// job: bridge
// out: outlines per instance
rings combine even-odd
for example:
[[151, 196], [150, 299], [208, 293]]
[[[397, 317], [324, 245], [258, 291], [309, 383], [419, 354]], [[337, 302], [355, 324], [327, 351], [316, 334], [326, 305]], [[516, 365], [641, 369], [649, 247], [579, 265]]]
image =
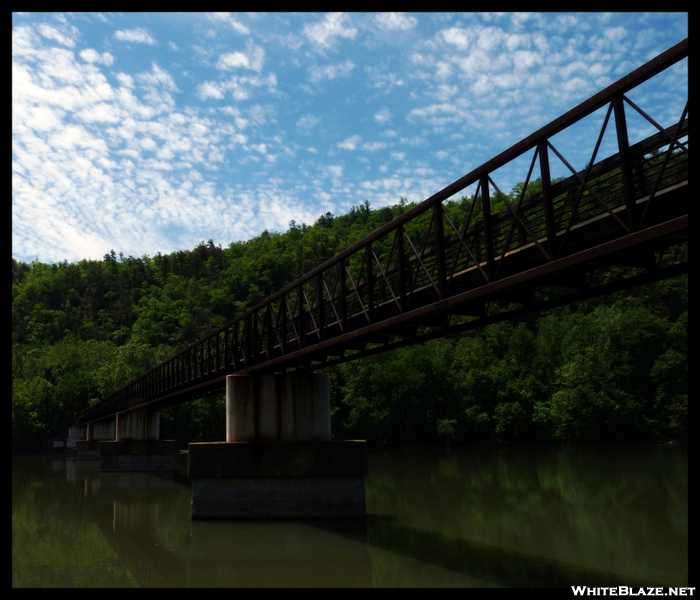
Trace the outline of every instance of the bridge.
[[[145, 437], [157, 437], [157, 425], [142, 420], [119, 425], [119, 416], [152, 415], [165, 406], [227, 390], [227, 442], [331, 440], [327, 380], [311, 374], [339, 363], [581, 300], [687, 272], [687, 261], [662, 267], [663, 251], [688, 239], [688, 101], [671, 127], [662, 127], [627, 95], [687, 56], [687, 38], [345, 250], [218, 329], [184, 349], [79, 415], [79, 425], [97, 426], [116, 418], [116, 439], [131, 429], [149, 430]], [[601, 109], [606, 113], [585, 169], [571, 166], [555, 137]], [[520, 181], [524, 182], [517, 198], [506, 195], [498, 183], [504, 169], [526, 165]], [[628, 126], [632, 112], [651, 125], [655, 133], [634, 144], [629, 143]], [[599, 283], [595, 270], [611, 265], [635, 267], [635, 274], [611, 282]], [[285, 433], [284, 407], [296, 403], [297, 433]], [[599, 158], [606, 130], [616, 138], [616, 153]], [[456, 194], [475, 187], [472, 196], [452, 201]], [[554, 162], [567, 176], [552, 179]], [[274, 400], [261, 400], [266, 386]]]

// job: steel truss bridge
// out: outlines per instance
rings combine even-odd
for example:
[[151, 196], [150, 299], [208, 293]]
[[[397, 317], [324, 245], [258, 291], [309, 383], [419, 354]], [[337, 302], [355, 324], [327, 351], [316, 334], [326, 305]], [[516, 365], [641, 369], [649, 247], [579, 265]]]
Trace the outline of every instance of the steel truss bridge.
[[[291, 368], [324, 368], [352, 359], [517, 317], [688, 272], [686, 258], [661, 266], [664, 251], [687, 240], [688, 216], [688, 101], [673, 125], [665, 129], [625, 95], [689, 55], [687, 38], [681, 42], [319, 266], [238, 317], [189, 346], [79, 415], [79, 424], [105, 419], [119, 412], [147, 407], [155, 409], [223, 390], [227, 374], [281, 372]], [[575, 170], [554, 144], [553, 137], [607, 106], [605, 117], [586, 169]], [[511, 199], [497, 186], [497, 170], [522, 157], [529, 164], [519, 198]], [[628, 117], [634, 112], [654, 127], [654, 134], [630, 146], [628, 139]], [[619, 279], [601, 284], [595, 270], [612, 264], [636, 268]], [[601, 159], [597, 156], [607, 129], [616, 136], [617, 153]], [[569, 176], [553, 181], [549, 167], [557, 160]], [[474, 195], [455, 201], [448, 200], [470, 186], [477, 186]], [[491, 203], [500, 202], [506, 207], [498, 212], [491, 211]]]

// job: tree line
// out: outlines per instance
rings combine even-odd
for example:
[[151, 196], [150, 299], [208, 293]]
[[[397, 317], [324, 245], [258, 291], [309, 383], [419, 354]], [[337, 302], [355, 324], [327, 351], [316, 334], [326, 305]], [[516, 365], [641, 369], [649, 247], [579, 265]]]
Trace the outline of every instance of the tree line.
[[[339, 439], [353, 438], [388, 444], [588, 443], [686, 440], [687, 436], [687, 275], [521, 319], [331, 367], [333, 434]], [[102, 259], [48, 264], [12, 260], [12, 451], [29, 450], [50, 434], [65, 434], [82, 410], [264, 299], [412, 207], [403, 197], [398, 204], [373, 211], [367, 201], [339, 217], [327, 212], [312, 225], [290, 223], [287, 232], [268, 232], [223, 248], [210, 239], [189, 250], [136, 257], [110, 251]], [[182, 442], [225, 439], [223, 399], [214, 397], [163, 409], [162, 432]], [[445, 205], [453, 221], [462, 223], [474, 199], [465, 197]], [[666, 254], [665, 261], [676, 260], [688, 250], [682, 246]], [[494, 213], [506, 206], [497, 193], [490, 198]], [[509, 201], [517, 203], [522, 185], [512, 190]], [[528, 195], [537, 191], [538, 181], [528, 185]]]

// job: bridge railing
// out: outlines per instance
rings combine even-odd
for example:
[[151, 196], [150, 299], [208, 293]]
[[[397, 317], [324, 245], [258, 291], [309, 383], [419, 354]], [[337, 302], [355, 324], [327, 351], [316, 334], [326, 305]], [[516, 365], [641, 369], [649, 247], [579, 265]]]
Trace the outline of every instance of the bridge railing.
[[[397, 315], [420, 314], [421, 308], [532, 266], [549, 263], [583, 248], [594, 231], [597, 241], [626, 235], [655, 223], [659, 210], [674, 210], [664, 199], [664, 192], [687, 183], [688, 126], [687, 103], [675, 125], [663, 129], [624, 94], [687, 56], [686, 39], [400, 216], [210, 334], [191, 345], [85, 411], [80, 417], [80, 424], [188, 391], [193, 393], [224, 381], [225, 374], [280, 368], [310, 360], [310, 349], [335, 354], [361, 347], [375, 335], [411, 333], [412, 327], [404, 322], [388, 328], [382, 326]], [[606, 115], [589, 163], [583, 171], [575, 170], [551, 140], [554, 136], [607, 104]], [[498, 187], [494, 172], [529, 152], [533, 152], [519, 197], [511, 198]], [[657, 128], [657, 133], [632, 146], [628, 143], [626, 111], [635, 111]], [[597, 156], [606, 128], [614, 127], [618, 144], [617, 153], [601, 160]], [[552, 181], [550, 163], [555, 160], [563, 162], [570, 175], [558, 181]], [[474, 184], [477, 191], [469, 198], [449, 202], [454, 195]], [[492, 211], [492, 202], [506, 206], [499, 212]]]

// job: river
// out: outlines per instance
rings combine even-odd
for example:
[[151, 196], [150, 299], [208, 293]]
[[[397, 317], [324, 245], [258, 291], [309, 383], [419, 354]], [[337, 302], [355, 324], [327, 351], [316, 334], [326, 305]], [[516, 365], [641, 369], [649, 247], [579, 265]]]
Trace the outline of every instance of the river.
[[295, 522], [261, 523], [191, 521], [192, 487], [186, 475], [186, 457], [180, 457], [177, 472], [165, 475], [137, 473], [99, 473], [99, 462], [58, 455], [12, 458], [12, 587], [497, 587], [640, 586], [669, 587], [688, 586], [688, 458], [685, 444], [586, 447], [450, 448], [370, 449], [366, 483], [367, 519], [350, 522]]

